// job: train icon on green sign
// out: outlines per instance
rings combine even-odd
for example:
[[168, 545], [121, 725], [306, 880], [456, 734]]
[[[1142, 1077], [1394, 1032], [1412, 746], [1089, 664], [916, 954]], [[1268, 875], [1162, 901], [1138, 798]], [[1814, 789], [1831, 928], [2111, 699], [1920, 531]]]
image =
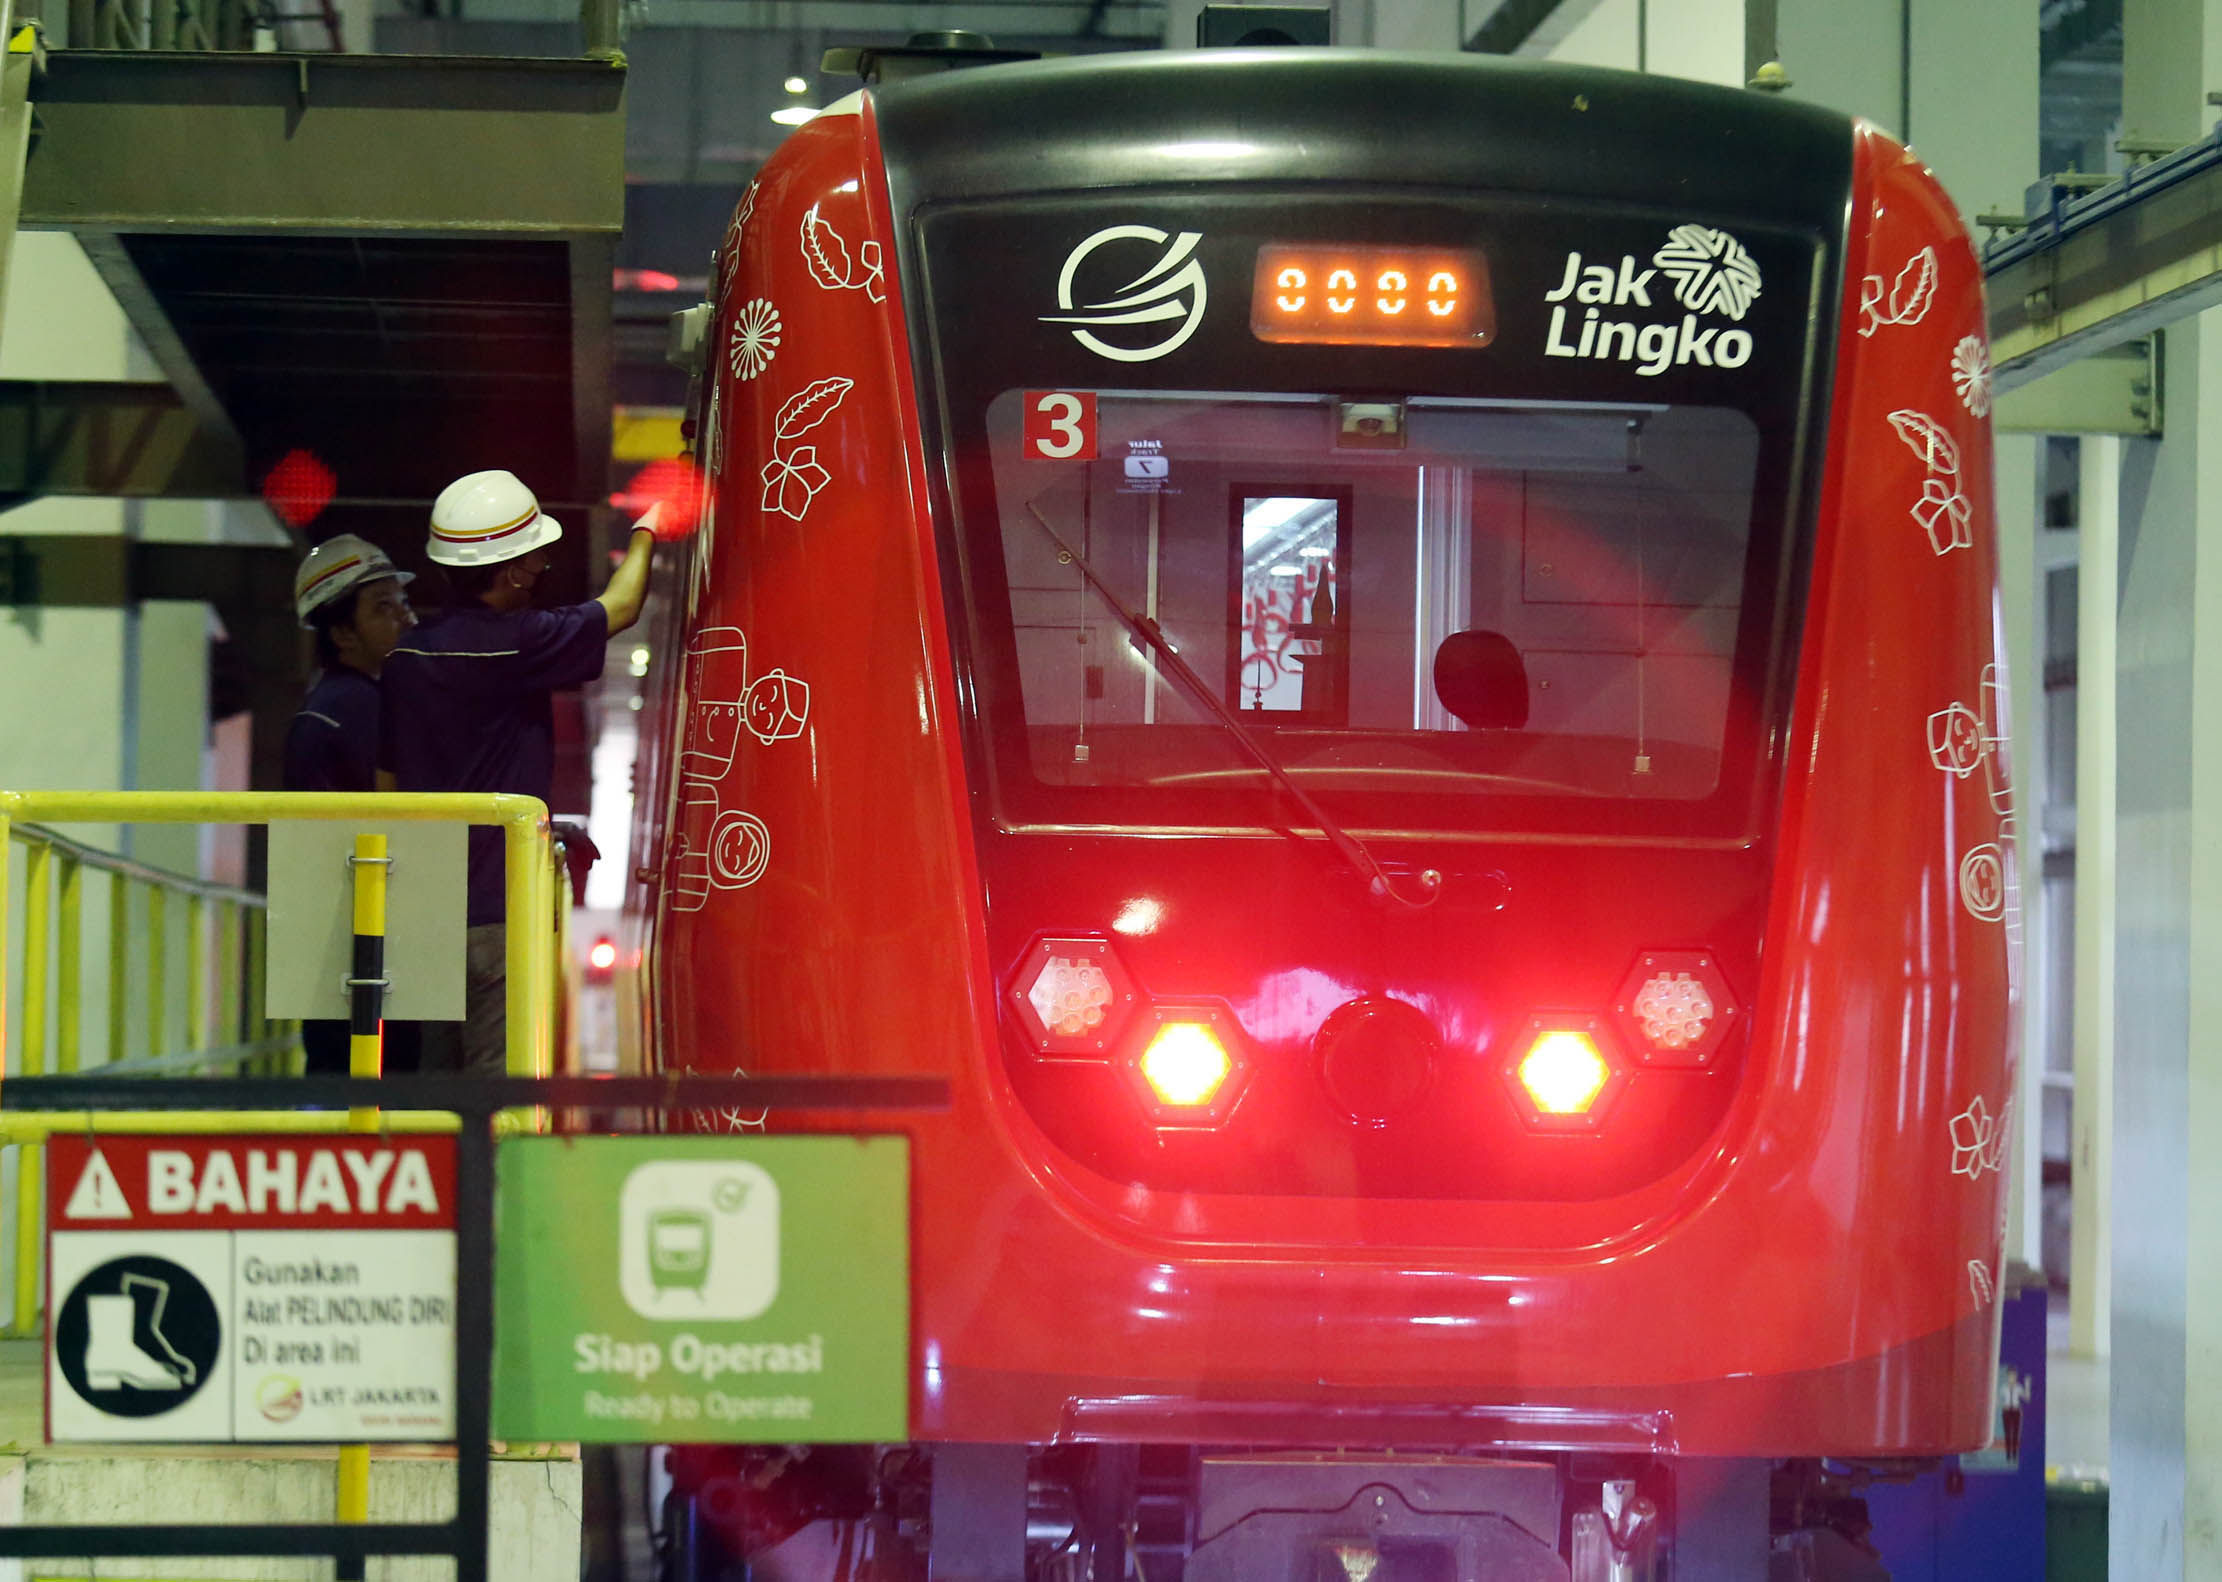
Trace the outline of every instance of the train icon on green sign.
[[710, 1214], [699, 1210], [674, 1208], [654, 1211], [649, 1217], [647, 1230], [650, 1280], [657, 1289], [680, 1287], [700, 1291], [706, 1282], [709, 1268], [712, 1230]]
[[780, 1191], [770, 1175], [757, 1164], [731, 1159], [671, 1158], [642, 1163], [629, 1172], [619, 1193], [619, 1285], [627, 1305], [643, 1318], [680, 1320], [748, 1320], [767, 1311], [779, 1292]]

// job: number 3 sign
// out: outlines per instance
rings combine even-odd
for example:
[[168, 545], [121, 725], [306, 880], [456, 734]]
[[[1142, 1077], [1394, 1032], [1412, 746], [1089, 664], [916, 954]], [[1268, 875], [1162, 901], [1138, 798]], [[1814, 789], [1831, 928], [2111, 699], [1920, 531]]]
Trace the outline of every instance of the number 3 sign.
[[1031, 459], [1068, 460], [1093, 460], [1097, 456], [1096, 396], [1092, 393], [1030, 391], [1025, 393], [1024, 452]]

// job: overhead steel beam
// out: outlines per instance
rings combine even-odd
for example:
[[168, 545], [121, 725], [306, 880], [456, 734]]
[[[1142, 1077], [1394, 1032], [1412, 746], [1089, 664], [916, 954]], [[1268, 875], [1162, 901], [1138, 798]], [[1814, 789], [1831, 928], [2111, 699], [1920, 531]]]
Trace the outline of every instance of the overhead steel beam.
[[1992, 415], [1994, 429], [2005, 432], [2057, 435], [2111, 435], [2154, 439], [2164, 434], [2161, 373], [2161, 337], [2155, 332], [2093, 354], [1997, 396]]
[[42, 135], [26, 169], [20, 223], [27, 227], [115, 233], [285, 230], [294, 234], [477, 233], [486, 236], [619, 233], [623, 221], [625, 71], [612, 62], [352, 55], [75, 51], [54, 54], [37, 100]]
[[612, 271], [615, 255], [614, 237], [575, 237], [569, 250], [571, 309], [571, 392], [575, 449], [576, 488], [583, 498], [599, 502], [609, 493], [613, 416], [612, 368], [613, 364]]
[[1595, 10], [1601, 0], [1501, 0], [1460, 46], [1467, 53], [1538, 54], [1560, 41]]
[[2021, 233], [1986, 250], [1985, 263], [1996, 388], [2006, 391], [2222, 302], [2222, 137], [2211, 136], [2085, 196], [2061, 201]]
[[36, 25], [17, 26], [12, 0], [0, 0], [0, 105], [0, 293], [4, 288], [12, 259], [13, 243], [32, 122], [30, 99], [34, 78], [44, 70], [45, 58], [40, 32]]
[[[1002, 42], [1005, 34], [1043, 39], [1084, 38], [1162, 42], [1168, 7], [1160, 0], [1077, 0], [1077, 4], [1048, 0], [885, 0], [660, 0], [636, 28], [711, 27], [764, 33], [902, 37], [921, 27], [960, 27], [985, 30]], [[569, 22], [577, 8], [563, 0], [469, 0], [464, 20], [474, 24]]]
[[81, 231], [76, 234], [84, 252], [167, 381], [203, 431], [225, 440], [236, 453], [244, 448], [235, 424], [179, 337], [172, 322], [116, 233]]
[[208, 430], [171, 387], [153, 383], [0, 381], [0, 505], [48, 495], [208, 499], [244, 497], [247, 492], [237, 438]]

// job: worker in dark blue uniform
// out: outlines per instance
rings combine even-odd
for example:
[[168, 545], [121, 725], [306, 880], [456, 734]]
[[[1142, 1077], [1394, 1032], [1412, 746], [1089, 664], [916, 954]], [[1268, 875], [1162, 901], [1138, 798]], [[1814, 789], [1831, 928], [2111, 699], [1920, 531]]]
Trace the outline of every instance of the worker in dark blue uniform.
[[[427, 553], [444, 570], [455, 597], [394, 651], [384, 673], [384, 725], [379, 768], [396, 790], [420, 792], [499, 792], [549, 798], [555, 761], [552, 692], [599, 678], [609, 637], [633, 625], [645, 601], [654, 536], [650, 523], [636, 525], [623, 560], [599, 598], [559, 609], [534, 609], [533, 592], [562, 526], [543, 512], [531, 490], [507, 470], [468, 474], [445, 489], [434, 504]], [[453, 1024], [426, 1024], [424, 1068], [497, 1076], [506, 1069], [506, 889], [502, 832], [493, 826], [470, 830], [466, 1016], [457, 1036]]]
[[[404, 588], [413, 577], [398, 570], [382, 550], [355, 535], [338, 535], [314, 547], [298, 569], [294, 589], [297, 619], [315, 634], [319, 674], [287, 731], [283, 788], [289, 791], [366, 792], [376, 790], [376, 768], [381, 732], [380, 672], [390, 653], [416, 622]], [[348, 1023], [343, 1020], [306, 1020], [301, 1028], [307, 1071], [313, 1075], [346, 1075], [349, 1069]], [[406, 1065], [389, 1046], [388, 1069]]]

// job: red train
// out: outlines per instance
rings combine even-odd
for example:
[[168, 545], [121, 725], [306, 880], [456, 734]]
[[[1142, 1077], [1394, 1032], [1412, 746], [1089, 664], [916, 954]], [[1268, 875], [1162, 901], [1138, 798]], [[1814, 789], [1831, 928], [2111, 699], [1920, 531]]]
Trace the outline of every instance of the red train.
[[1651, 1544], [1675, 1577], [1764, 1575], [1767, 1552], [1856, 1550], [1857, 1517], [1822, 1462], [1932, 1457], [1988, 1439], [2014, 1050], [2016, 895], [1992, 518], [1988, 364], [1979, 267], [1953, 206], [1918, 160], [1877, 130], [1810, 106], [1659, 78], [1488, 61], [1286, 49], [1003, 65], [863, 91], [796, 132], [749, 187], [717, 255], [697, 445], [711, 488], [683, 612], [686, 662], [646, 787], [661, 878], [644, 896], [653, 1057], [670, 1069], [945, 1076], [953, 1109], [885, 1122], [913, 1138], [913, 1446], [841, 1453], [678, 1452], [677, 1496], [702, 1544], [769, 1575], [804, 1575], [826, 1534], [873, 1532], [874, 1572], [1054, 1577], [1618, 1577]]

